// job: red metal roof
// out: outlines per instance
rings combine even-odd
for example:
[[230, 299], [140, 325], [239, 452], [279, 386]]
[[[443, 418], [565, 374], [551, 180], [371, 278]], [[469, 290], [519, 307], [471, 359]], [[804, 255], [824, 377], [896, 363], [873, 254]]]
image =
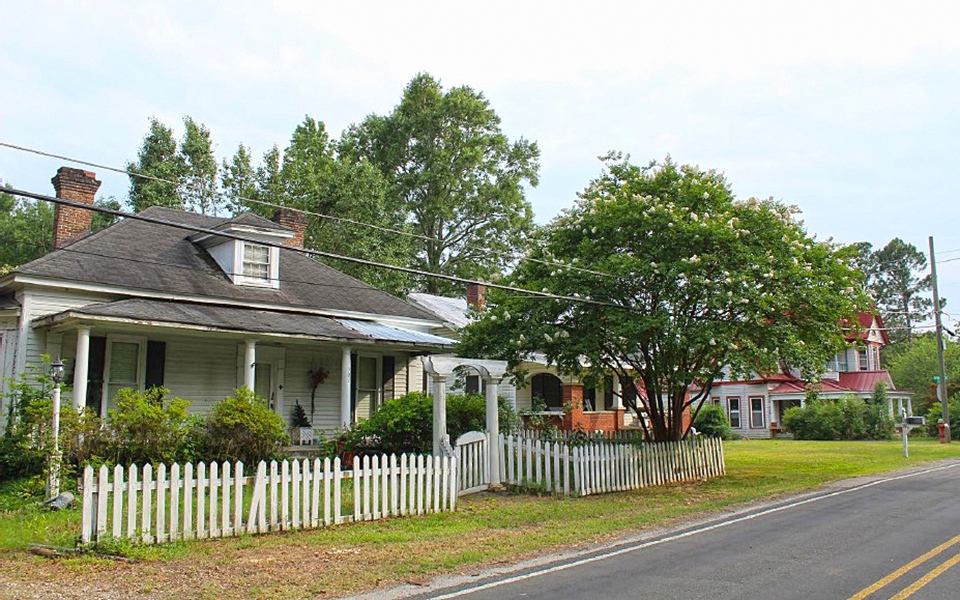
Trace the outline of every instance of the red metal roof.
[[873, 324], [874, 319], [876, 319], [880, 334], [885, 345], [891, 343], [885, 327], [879, 313], [870, 313], [862, 311], [858, 313], [856, 326], [853, 326], [847, 319], [842, 323], [846, 331], [845, 337], [848, 341], [852, 341], [860, 339], [868, 339], [869, 331]]
[[875, 387], [877, 382], [882, 382], [887, 385], [889, 390], [895, 390], [892, 380], [888, 371], [882, 370], [880, 371], [863, 371], [843, 372], [839, 374], [839, 380], [841, 385], [846, 389], [860, 391], [872, 391]]

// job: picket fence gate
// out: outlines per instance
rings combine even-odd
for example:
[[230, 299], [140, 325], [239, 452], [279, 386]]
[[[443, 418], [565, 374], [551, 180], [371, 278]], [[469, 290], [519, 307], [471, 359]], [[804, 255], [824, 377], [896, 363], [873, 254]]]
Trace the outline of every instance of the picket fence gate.
[[474, 431], [465, 433], [456, 440], [455, 456], [458, 464], [460, 495], [464, 495], [483, 491], [488, 489], [490, 482], [487, 433]]
[[243, 462], [173, 465], [116, 466], [112, 470], [103, 465], [97, 472], [89, 466], [84, 469], [81, 485], [82, 500], [81, 541], [86, 544], [109, 537], [135, 539], [147, 544], [190, 539], [219, 538], [251, 533], [312, 528], [389, 517], [455, 510], [459, 490], [457, 461], [451, 456], [400, 455], [355, 456], [351, 470], [341, 470], [341, 458], [259, 462], [254, 476], [245, 476]]
[[501, 435], [501, 480], [508, 484], [536, 486], [553, 493], [584, 495], [629, 490], [672, 483], [701, 480], [725, 475], [724, 446], [719, 438], [692, 437], [679, 442], [650, 442], [639, 444], [592, 442], [576, 446], [558, 442], [544, 442], [537, 439]]

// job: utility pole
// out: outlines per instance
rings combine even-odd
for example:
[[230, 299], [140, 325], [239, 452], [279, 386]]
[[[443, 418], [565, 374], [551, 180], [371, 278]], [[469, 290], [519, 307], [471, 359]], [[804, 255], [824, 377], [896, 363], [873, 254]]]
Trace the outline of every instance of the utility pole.
[[942, 329], [940, 301], [938, 293], [938, 286], [933, 236], [929, 236], [931, 274], [934, 308], [939, 376], [937, 387], [937, 393], [941, 403], [945, 434], [945, 443], [950, 443], [951, 437], [949, 411], [949, 404], [947, 396], [946, 379], [944, 364], [943, 333]]

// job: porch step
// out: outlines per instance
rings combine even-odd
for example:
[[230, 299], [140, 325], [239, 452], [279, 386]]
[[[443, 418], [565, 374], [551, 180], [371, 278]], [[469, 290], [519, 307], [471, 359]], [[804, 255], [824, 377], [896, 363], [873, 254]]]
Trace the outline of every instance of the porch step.
[[317, 446], [307, 445], [290, 445], [283, 448], [283, 453], [293, 458], [308, 458], [316, 455], [319, 448]]

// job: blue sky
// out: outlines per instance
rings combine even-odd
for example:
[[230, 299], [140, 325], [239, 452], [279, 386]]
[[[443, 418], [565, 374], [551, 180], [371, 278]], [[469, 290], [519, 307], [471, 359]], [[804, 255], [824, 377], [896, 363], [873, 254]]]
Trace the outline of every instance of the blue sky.
[[[928, 235], [935, 235], [939, 251], [960, 249], [960, 36], [956, 35], [960, 6], [954, 2], [770, 2], [570, 3], [554, 2], [412, 3], [236, 2], [172, 2], [158, 3], [111, 2], [59, 3], [34, 0], [4, 7], [6, 32], [0, 50], [0, 78], [8, 85], [0, 100], [0, 139], [116, 166], [134, 157], [152, 115], [182, 131], [181, 118], [187, 114], [211, 127], [220, 155], [230, 155], [241, 141], [259, 155], [275, 143], [282, 147], [306, 113], [323, 121], [334, 135], [371, 113], [386, 113], [397, 103], [404, 86], [418, 71], [430, 72], [447, 86], [469, 85], [486, 93], [509, 136], [536, 140], [541, 146], [541, 184], [528, 193], [539, 222], [547, 221], [599, 172], [598, 156], [617, 149], [643, 162], [664, 157], [725, 171], [738, 196], [772, 196], [802, 208], [809, 231], [844, 242], [867, 240], [880, 245], [897, 235], [925, 250]], [[61, 162], [0, 149], [0, 179], [33, 191], [51, 191], [49, 179]], [[940, 265], [943, 294], [960, 306], [960, 260]], [[128, 185], [125, 177], [101, 172], [103, 194], [124, 197]]]

